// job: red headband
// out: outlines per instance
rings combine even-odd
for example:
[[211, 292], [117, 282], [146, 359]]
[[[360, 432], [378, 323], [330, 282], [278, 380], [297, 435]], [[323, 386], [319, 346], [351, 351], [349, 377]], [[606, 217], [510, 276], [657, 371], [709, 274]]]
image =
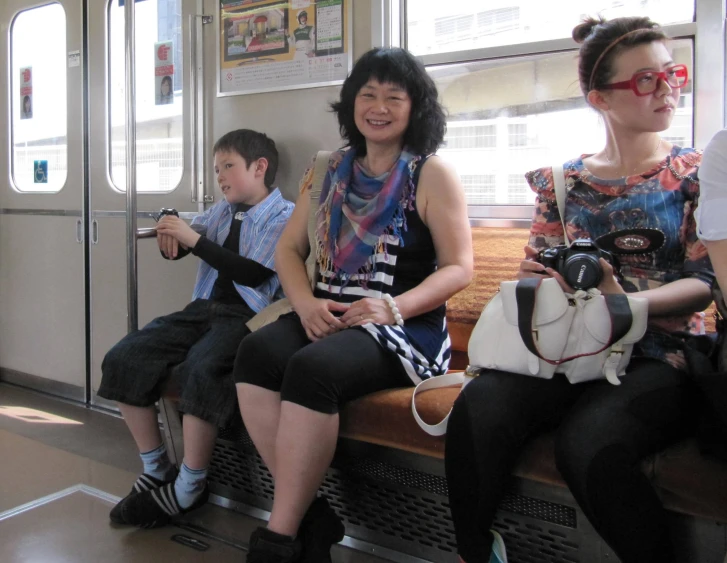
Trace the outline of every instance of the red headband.
[[633, 34], [637, 33], [650, 31], [650, 29], [644, 28], [640, 28], [628, 32], [619, 37], [606, 47], [596, 61], [593, 67], [590, 77], [589, 83], [589, 87], [588, 91], [592, 91], [594, 84], [594, 80], [596, 71], [600, 63], [606, 54], [620, 42], [627, 37]]

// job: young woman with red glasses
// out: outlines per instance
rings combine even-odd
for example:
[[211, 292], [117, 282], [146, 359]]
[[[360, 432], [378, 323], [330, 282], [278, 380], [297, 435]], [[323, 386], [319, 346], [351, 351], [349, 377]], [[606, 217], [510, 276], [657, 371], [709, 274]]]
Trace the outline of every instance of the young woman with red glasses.
[[604, 234], [635, 227], [660, 229], [666, 237], [662, 248], [651, 254], [626, 256], [621, 259], [623, 282], [617, 282], [609, 265], [602, 260], [605, 275], [599, 289], [604, 293], [635, 293], [649, 300], [649, 329], [637, 347], [620, 386], [602, 380], [572, 385], [560, 374], [549, 380], [485, 369], [460, 394], [450, 418], [445, 457], [451, 507], [461, 561], [468, 563], [505, 563], [507, 538], [489, 529], [525, 441], [545, 429], [556, 429], [555, 456], [557, 467], [587, 518], [623, 563], [676, 563], [662, 505], [640, 467], [641, 460], [686, 436], [692, 430], [698, 406], [683, 369], [684, 361], [675, 332], [687, 329], [694, 313], [708, 306], [713, 275], [705, 249], [696, 237], [694, 216], [699, 190], [696, 173], [702, 155], [693, 149], [675, 146], [659, 136], [671, 123], [682, 89], [688, 82], [687, 67], [673, 62], [663, 30], [648, 18], [621, 18], [610, 21], [589, 19], [574, 29], [573, 38], [582, 44], [579, 54], [579, 80], [588, 104], [601, 114], [607, 133], [603, 150], [573, 159], [563, 165], [567, 190], [564, 234], [554, 192], [553, 170], [549, 167], [529, 172], [525, 177], [538, 196], [525, 260], [521, 264], [520, 277], [552, 275], [565, 285], [558, 273], [534, 261], [539, 250], [579, 238], [595, 239]]

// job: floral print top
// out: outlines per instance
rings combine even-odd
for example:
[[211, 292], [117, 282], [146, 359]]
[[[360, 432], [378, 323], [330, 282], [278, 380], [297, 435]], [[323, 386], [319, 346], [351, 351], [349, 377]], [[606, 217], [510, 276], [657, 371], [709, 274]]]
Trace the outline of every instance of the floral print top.
[[[682, 278], [694, 277], [711, 286], [714, 276], [705, 246], [698, 240], [694, 215], [699, 196], [697, 170], [701, 160], [701, 151], [674, 146], [670, 154], [654, 168], [645, 173], [612, 180], [599, 179], [587, 170], [583, 162], [587, 154], [563, 164], [567, 194], [565, 217], [568, 239], [587, 238], [595, 239], [610, 232], [630, 228], [651, 228], [661, 230], [665, 236], [664, 246], [652, 254], [620, 256], [624, 290], [630, 293], [655, 288]], [[526, 173], [525, 178], [537, 196], [531, 228], [529, 245], [538, 250], [564, 243], [564, 233], [555, 197], [552, 168], [548, 167]], [[681, 340], [671, 333], [689, 331], [693, 314], [651, 318], [646, 335], [634, 350], [634, 358], [639, 356], [659, 359], [679, 368], [684, 368]]]

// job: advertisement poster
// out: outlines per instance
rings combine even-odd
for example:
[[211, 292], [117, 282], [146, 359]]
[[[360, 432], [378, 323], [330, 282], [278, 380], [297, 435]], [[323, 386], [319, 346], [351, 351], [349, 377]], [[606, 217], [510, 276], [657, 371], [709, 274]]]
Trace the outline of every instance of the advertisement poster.
[[172, 104], [174, 101], [174, 95], [173, 78], [174, 74], [173, 55], [173, 41], [162, 41], [154, 44], [155, 58], [155, 105], [161, 105]]
[[220, 0], [219, 40], [220, 95], [244, 94], [339, 84], [346, 78], [351, 66], [351, 0]]
[[33, 103], [32, 80], [32, 67], [20, 67], [20, 99], [21, 103], [20, 114], [20, 119], [31, 119], [33, 116]]

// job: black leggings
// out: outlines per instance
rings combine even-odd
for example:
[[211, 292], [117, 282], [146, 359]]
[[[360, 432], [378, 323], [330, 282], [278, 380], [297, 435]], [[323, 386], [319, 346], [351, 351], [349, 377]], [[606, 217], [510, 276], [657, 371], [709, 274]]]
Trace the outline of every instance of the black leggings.
[[235, 382], [251, 384], [281, 393], [281, 400], [292, 402], [313, 410], [328, 414], [336, 414], [343, 403], [373, 392], [385, 389], [412, 385], [395, 353], [379, 345], [374, 338], [362, 329], [354, 328], [347, 329], [312, 343], [308, 338], [298, 316], [290, 313], [246, 337], [239, 347], [234, 369]]
[[548, 380], [496, 371], [485, 372], [468, 385], [457, 399], [448, 426], [445, 460], [451, 507], [460, 556], [469, 563], [489, 560], [492, 538], [489, 533], [498, 505], [523, 446], [530, 437], [548, 427], [558, 427], [555, 445], [556, 464], [577, 502], [593, 526], [624, 563], [675, 563], [675, 558], [664, 511], [656, 494], [640, 467], [641, 460], [690, 434], [696, 414], [696, 399], [684, 373], [657, 360], [639, 359], [632, 361], [620, 386], [613, 386], [604, 380], [572, 385], [560, 374]]

